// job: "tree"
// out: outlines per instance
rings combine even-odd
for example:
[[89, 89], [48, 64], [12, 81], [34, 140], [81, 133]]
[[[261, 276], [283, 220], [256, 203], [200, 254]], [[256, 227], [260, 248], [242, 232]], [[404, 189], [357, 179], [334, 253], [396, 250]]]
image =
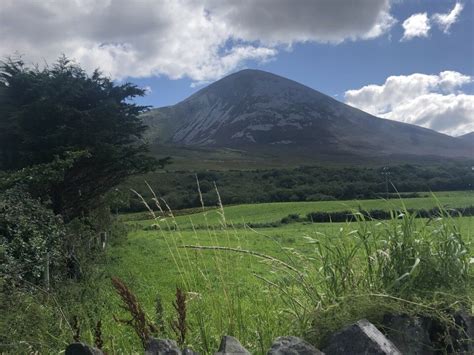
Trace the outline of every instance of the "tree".
[[62, 171], [62, 179], [48, 186], [48, 195], [55, 213], [61, 214], [66, 221], [84, 214], [87, 210], [97, 207], [105, 193], [129, 176], [149, 171], [155, 168], [156, 160], [148, 155], [148, 148], [141, 138], [146, 128], [138, 116], [148, 108], [131, 103], [132, 98], [144, 95], [145, 91], [129, 83], [118, 85], [97, 70], [90, 75], [63, 55], [54, 65], [42, 68], [26, 66], [21, 59], [9, 59], [0, 63], [0, 169], [9, 172], [62, 160], [74, 155], [74, 162]]

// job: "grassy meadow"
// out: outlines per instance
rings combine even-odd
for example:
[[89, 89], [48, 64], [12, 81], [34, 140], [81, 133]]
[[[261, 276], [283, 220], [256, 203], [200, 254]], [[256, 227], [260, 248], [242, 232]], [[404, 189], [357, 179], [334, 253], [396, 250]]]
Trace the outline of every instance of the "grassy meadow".
[[[304, 215], [316, 211], [335, 211], [362, 208], [371, 209], [429, 208], [436, 206], [460, 207], [472, 205], [472, 192], [444, 192], [420, 198], [381, 200], [274, 203], [223, 207], [172, 217], [151, 219], [147, 214], [120, 215], [129, 232], [126, 239], [109, 247], [102, 263], [84, 286], [70, 282], [56, 298], [46, 297], [43, 302], [50, 305], [50, 313], [35, 321], [49, 329], [38, 334], [40, 327], [18, 330], [22, 335], [30, 333], [32, 339], [24, 339], [26, 344], [36, 343], [45, 352], [60, 352], [71, 338], [71, 324], [66, 321], [78, 314], [82, 341], [94, 343], [94, 324], [100, 319], [104, 348], [111, 353], [141, 353], [142, 346], [132, 327], [117, 320], [131, 319], [111, 284], [111, 277], [118, 277], [135, 293], [149, 320], [159, 325], [155, 336], [178, 338], [171, 325], [177, 315], [173, 305], [177, 286], [187, 293], [187, 330], [185, 344], [202, 353], [212, 353], [218, 346], [222, 334], [234, 335], [253, 353], [266, 353], [273, 339], [282, 335], [301, 336], [319, 345], [323, 343], [326, 335], [350, 322], [366, 317], [377, 324], [386, 311], [421, 312], [437, 312], [434, 305], [450, 303], [459, 304], [472, 302], [472, 274], [468, 270], [470, 259], [469, 248], [474, 236], [474, 217], [443, 217], [436, 219], [415, 219], [408, 215], [385, 221], [360, 220], [348, 223], [292, 223], [273, 228], [250, 228], [243, 222], [272, 222], [293, 213]], [[29, 324], [25, 319], [13, 319], [12, 324]], [[30, 307], [25, 299], [17, 307]], [[24, 318], [30, 317], [33, 310], [24, 311]]]
[[[290, 202], [246, 204], [225, 207], [225, 217], [227, 223], [233, 224], [275, 222], [291, 214], [297, 214], [304, 216], [312, 212], [330, 212], [361, 209], [368, 210], [378, 209], [385, 210], [399, 209], [404, 206], [408, 209], [429, 209], [440, 205], [447, 208], [460, 208], [474, 205], [474, 191], [449, 191], [447, 192], [438, 192], [434, 194], [427, 192], [419, 194], [423, 197], [384, 200], [379, 199], [332, 201]], [[216, 208], [199, 214], [199, 209], [190, 209], [188, 213], [176, 215], [176, 222], [182, 230], [193, 226], [202, 226], [219, 224], [221, 220], [220, 211]], [[147, 212], [123, 214], [120, 219], [124, 221], [134, 221], [140, 224], [151, 224], [155, 223], [151, 214]], [[157, 208], [153, 205], [149, 207]]]
[[[161, 298], [164, 309], [164, 323], [168, 324], [175, 314], [172, 305], [177, 285], [189, 291], [189, 329], [187, 344], [207, 354], [217, 347], [221, 334], [231, 334], [237, 336], [245, 346], [257, 353], [264, 353], [274, 337], [284, 334], [292, 334], [322, 340], [326, 332], [352, 318], [372, 316], [362, 314], [363, 306], [357, 311], [352, 310], [340, 319], [331, 317], [331, 321], [323, 321], [320, 331], [311, 332], [315, 308], [326, 309], [333, 301], [352, 293], [360, 293], [365, 288], [348, 290], [349, 284], [330, 285], [332, 272], [320, 273], [324, 263], [336, 265], [343, 258], [336, 273], [357, 272], [357, 265], [364, 264], [362, 251], [355, 247], [354, 256], [352, 249], [357, 244], [355, 236], [386, 231], [394, 227], [392, 221], [364, 221], [348, 223], [295, 223], [273, 228], [251, 229], [240, 224], [244, 222], [272, 222], [292, 213], [305, 214], [316, 210], [329, 211], [362, 208], [395, 209], [403, 204], [408, 208], [430, 208], [437, 205], [462, 207], [472, 204], [472, 192], [446, 192], [427, 197], [401, 200], [382, 200], [282, 203], [234, 206], [163, 219], [136, 221], [137, 215], [122, 216], [129, 226], [130, 231], [126, 242], [109, 250], [109, 262], [104, 270], [107, 275], [119, 277], [136, 293], [150, 317], [154, 318], [157, 295]], [[134, 343], [138, 350], [140, 345], [130, 329], [105, 318], [104, 333], [108, 335], [117, 348], [125, 349]], [[471, 243], [474, 232], [474, 217], [463, 217], [450, 220], [460, 231], [464, 242]], [[410, 228], [416, 229], [428, 239], [440, 222], [417, 219]], [[105, 279], [104, 289], [110, 292], [106, 305], [113, 312], [119, 312], [119, 302]], [[217, 247], [209, 249], [189, 249], [182, 246]], [[173, 333], [166, 324], [166, 336], [173, 337]], [[147, 228], [151, 222], [157, 225], [156, 229]], [[328, 247], [325, 261], [320, 259]], [[170, 225], [178, 226], [173, 230], [167, 230]], [[383, 304], [388, 304], [383, 297], [379, 301]], [[207, 227], [192, 230], [198, 225]], [[326, 280], [317, 279], [324, 274]], [[371, 303], [379, 304], [375, 298]], [[365, 303], [368, 295], [363, 295]]]

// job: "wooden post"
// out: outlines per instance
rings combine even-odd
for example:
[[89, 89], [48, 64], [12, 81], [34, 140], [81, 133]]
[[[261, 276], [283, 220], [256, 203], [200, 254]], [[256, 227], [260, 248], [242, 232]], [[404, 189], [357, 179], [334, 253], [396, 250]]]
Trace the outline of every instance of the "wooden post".
[[48, 290], [50, 289], [50, 269], [49, 271], [50, 263], [50, 259], [49, 252], [47, 252], [46, 255], [44, 269], [44, 285], [47, 291]]

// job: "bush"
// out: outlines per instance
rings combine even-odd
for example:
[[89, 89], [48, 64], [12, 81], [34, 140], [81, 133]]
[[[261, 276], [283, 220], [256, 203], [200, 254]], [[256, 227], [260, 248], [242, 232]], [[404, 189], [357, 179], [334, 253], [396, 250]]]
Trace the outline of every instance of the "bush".
[[299, 214], [290, 214], [287, 216], [282, 218], [281, 220], [281, 224], [287, 224], [295, 222], [298, 222], [302, 221], [302, 220]]
[[0, 195], [0, 222], [1, 264], [0, 273], [4, 279], [17, 283], [27, 281], [34, 284], [38, 284], [43, 276], [48, 258], [51, 276], [59, 277], [60, 273], [56, 272], [64, 262], [61, 250], [61, 241], [65, 235], [65, 229], [61, 217], [55, 215], [39, 201], [32, 198], [29, 194], [13, 188]]

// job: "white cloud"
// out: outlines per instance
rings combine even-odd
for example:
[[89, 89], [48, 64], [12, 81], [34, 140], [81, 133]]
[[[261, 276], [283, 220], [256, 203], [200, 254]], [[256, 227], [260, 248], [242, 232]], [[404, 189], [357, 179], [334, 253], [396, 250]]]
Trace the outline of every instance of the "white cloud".
[[401, 40], [403, 41], [412, 39], [416, 37], [428, 37], [429, 32], [431, 29], [431, 22], [434, 22], [444, 33], [448, 33], [451, 26], [458, 21], [459, 16], [465, 6], [461, 3], [456, 3], [453, 9], [449, 12], [444, 14], [438, 13], [432, 15], [430, 19], [426, 13], [418, 13], [411, 16], [402, 23], [402, 27], [404, 28], [404, 34]]
[[450, 28], [458, 19], [460, 14], [464, 7], [465, 6], [461, 3], [456, 3], [454, 7], [449, 13], [443, 14], [438, 13], [433, 15], [432, 20], [444, 31], [442, 32], [449, 33]]
[[472, 82], [472, 78], [455, 71], [445, 71], [435, 75], [429, 75], [417, 73], [405, 76], [389, 76], [383, 85], [368, 85], [358, 89], [345, 91], [345, 97], [346, 103], [380, 117], [417, 125], [433, 129], [451, 135], [459, 135], [474, 131], [474, 95], [465, 94], [460, 90], [462, 86]]
[[402, 24], [402, 26], [404, 29], [404, 34], [401, 40], [409, 40], [416, 37], [427, 37], [430, 29], [431, 28], [429, 18], [426, 12], [422, 13], [415, 14], [406, 19]]
[[364, 40], [384, 35], [396, 22], [390, 14], [390, 0], [361, 0], [357, 2], [325, 0], [200, 0], [43, 0], [2, 0], [0, 15], [0, 56], [10, 55], [17, 51], [33, 62], [53, 61], [62, 53], [74, 58], [89, 70], [99, 67], [107, 74], [115, 78], [165, 75], [174, 79], [186, 76], [197, 82], [213, 80], [243, 65], [249, 60], [260, 62], [268, 60], [276, 56], [281, 48], [290, 47], [293, 43], [311, 41], [337, 43], [347, 40]]

